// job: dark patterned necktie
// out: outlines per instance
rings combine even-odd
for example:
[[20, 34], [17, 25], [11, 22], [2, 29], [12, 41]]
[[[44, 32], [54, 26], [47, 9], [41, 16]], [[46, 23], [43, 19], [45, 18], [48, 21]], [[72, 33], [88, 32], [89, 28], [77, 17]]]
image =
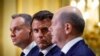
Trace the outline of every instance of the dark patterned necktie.
[[22, 52], [20, 56], [25, 56], [25, 53]]
[[44, 55], [41, 51], [38, 56], [44, 56]]
[[66, 55], [62, 52], [61, 51], [60, 56], [64, 56]]

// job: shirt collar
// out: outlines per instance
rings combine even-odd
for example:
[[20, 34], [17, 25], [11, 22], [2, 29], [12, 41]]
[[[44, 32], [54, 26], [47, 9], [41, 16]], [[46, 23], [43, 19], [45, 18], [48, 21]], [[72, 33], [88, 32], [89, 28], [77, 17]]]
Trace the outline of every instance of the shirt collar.
[[52, 45], [47, 48], [43, 50], [40, 49], [40, 53], [41, 51], [44, 55], [45, 56], [52, 48], [56, 46], [54, 43], [53, 45]]
[[37, 43], [33, 42], [29, 44], [22, 52], [26, 53], [25, 54], [25, 56], [27, 56], [31, 49], [37, 45], [35, 44]]
[[73, 39], [72, 40], [65, 44], [65, 45], [61, 50], [65, 55], [73, 45], [74, 45], [79, 41], [83, 39], [82, 37], [78, 37]]

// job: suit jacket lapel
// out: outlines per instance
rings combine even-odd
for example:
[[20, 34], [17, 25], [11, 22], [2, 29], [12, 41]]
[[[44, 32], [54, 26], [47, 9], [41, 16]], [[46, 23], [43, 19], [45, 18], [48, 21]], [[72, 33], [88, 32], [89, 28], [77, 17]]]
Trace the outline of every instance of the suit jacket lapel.
[[60, 48], [56, 46], [54, 47], [48, 52], [46, 56], [58, 56], [56, 55], [60, 52]]
[[29, 52], [27, 56], [37, 56], [39, 54], [39, 50], [37, 46], [36, 46], [32, 48], [30, 52]]

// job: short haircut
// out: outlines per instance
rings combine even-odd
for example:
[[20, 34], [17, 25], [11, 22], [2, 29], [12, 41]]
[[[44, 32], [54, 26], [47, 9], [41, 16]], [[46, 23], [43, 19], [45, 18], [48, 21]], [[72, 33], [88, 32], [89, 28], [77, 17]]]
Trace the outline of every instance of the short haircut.
[[32, 17], [28, 14], [14, 14], [13, 16], [12, 14], [12, 19], [14, 19], [18, 17], [22, 17], [25, 21], [25, 25], [27, 26], [31, 26]]
[[41, 10], [43, 11], [40, 11], [34, 14], [33, 17], [33, 18], [32, 22], [35, 18], [35, 20], [39, 20], [40, 21], [46, 19], [50, 19], [51, 20], [53, 16], [53, 13], [49, 11], [45, 10]]
[[63, 12], [60, 16], [60, 19], [64, 21], [62, 22], [66, 22], [64, 23], [68, 22], [72, 24], [72, 27], [74, 27], [74, 30], [77, 32], [75, 33], [81, 35], [83, 33], [85, 25], [85, 22], [83, 18], [75, 13], [71, 12], [73, 13], [68, 13], [64, 12], [66, 13]]

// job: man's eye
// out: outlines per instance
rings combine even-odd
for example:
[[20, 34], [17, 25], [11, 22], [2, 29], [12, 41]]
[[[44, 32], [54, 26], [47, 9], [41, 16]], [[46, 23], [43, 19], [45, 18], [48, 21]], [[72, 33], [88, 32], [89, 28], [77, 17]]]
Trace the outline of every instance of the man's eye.
[[33, 29], [33, 32], [38, 32], [38, 29]]
[[17, 32], [21, 30], [21, 28], [15, 28], [15, 32]]
[[14, 32], [18, 32], [22, 29], [20, 28], [14, 28], [13, 32], [14, 30]]
[[42, 28], [41, 31], [44, 32], [48, 32], [48, 28], [46, 27], [44, 28]]
[[15, 29], [19, 31], [20, 29], [21, 28], [17, 28]]

